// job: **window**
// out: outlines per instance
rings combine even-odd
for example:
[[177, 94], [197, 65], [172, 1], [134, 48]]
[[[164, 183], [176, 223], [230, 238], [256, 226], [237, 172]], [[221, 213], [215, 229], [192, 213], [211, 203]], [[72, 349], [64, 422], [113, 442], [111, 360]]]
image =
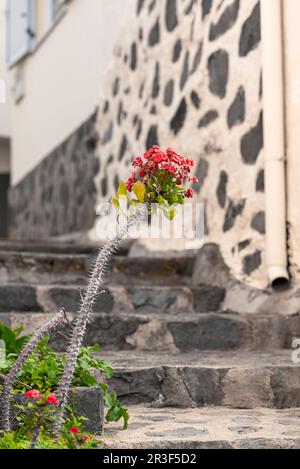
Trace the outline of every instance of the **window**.
[[46, 9], [46, 16], [45, 20], [46, 26], [46, 31], [50, 29], [55, 21], [58, 17], [61, 11], [62, 6], [65, 2], [61, 0], [45, 0], [46, 4], [47, 2]]
[[7, 22], [7, 60], [10, 66], [11, 65], [15, 64], [31, 51], [35, 44], [35, 0], [12, 0], [14, 1], [7, 0], [6, 6]]

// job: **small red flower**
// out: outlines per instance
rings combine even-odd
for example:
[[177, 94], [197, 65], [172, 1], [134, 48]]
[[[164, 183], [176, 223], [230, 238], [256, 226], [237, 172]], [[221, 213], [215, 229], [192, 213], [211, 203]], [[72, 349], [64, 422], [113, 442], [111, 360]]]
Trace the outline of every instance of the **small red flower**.
[[83, 435], [82, 438], [83, 441], [87, 441], [90, 440], [90, 437], [85, 435]]
[[188, 188], [185, 194], [185, 197], [188, 198], [193, 198], [193, 189], [189, 188], [189, 190]]
[[50, 393], [47, 398], [46, 401], [51, 404], [54, 405], [58, 405], [59, 403], [54, 393]]
[[70, 431], [70, 433], [74, 434], [78, 434], [79, 432], [79, 428], [77, 427], [71, 427], [69, 431]]
[[38, 390], [32, 389], [34, 390], [27, 391], [25, 394], [26, 398], [29, 399], [31, 398], [36, 399], [40, 398], [41, 396], [40, 392]]

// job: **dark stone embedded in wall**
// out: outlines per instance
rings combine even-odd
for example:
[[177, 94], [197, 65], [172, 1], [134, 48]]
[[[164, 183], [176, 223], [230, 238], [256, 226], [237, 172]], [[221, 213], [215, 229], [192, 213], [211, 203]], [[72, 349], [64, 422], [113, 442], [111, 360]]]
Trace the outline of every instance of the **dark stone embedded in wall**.
[[112, 90], [113, 96], [116, 96], [117, 95], [119, 91], [120, 81], [119, 77], [117, 77], [114, 82], [113, 85]]
[[247, 248], [251, 243], [251, 240], [249, 239], [247, 239], [238, 243], [238, 251], [241, 252]]
[[152, 0], [152, 1], [149, 6], [148, 10], [149, 14], [152, 12], [155, 7], [156, 3], [156, 0]]
[[197, 1], [198, 0], [190, 0], [190, 3], [189, 3], [184, 11], [185, 14], [188, 15], [192, 12], [193, 8]]
[[160, 90], [160, 67], [158, 61], [155, 66], [155, 71], [153, 83], [152, 92], [152, 98], [155, 99], [158, 97]]
[[176, 27], [178, 23], [177, 18], [177, 0], [167, 0], [166, 3], [166, 27], [169, 32], [172, 32]]
[[200, 192], [202, 186], [208, 174], [209, 164], [207, 160], [201, 157], [197, 166], [196, 172], [195, 174], [199, 182], [199, 184], [195, 185], [194, 189], [196, 192]]
[[198, 68], [200, 64], [202, 56], [203, 46], [203, 42], [201, 41], [197, 49], [194, 57], [192, 66], [191, 70], [191, 74], [195, 73], [195, 72]]
[[189, 71], [189, 51], [187, 51], [185, 55], [180, 80], [180, 90], [182, 91], [188, 79]]
[[117, 191], [120, 184], [120, 179], [118, 175], [115, 175], [114, 180], [114, 186], [116, 191]]
[[101, 181], [101, 192], [103, 197], [106, 197], [108, 189], [107, 182], [107, 176], [105, 176]]
[[17, 239], [41, 239], [77, 231], [86, 231], [92, 227], [95, 219], [96, 191], [94, 183], [95, 171], [99, 170], [98, 158], [95, 152], [95, 145], [90, 142], [96, 138], [95, 125], [96, 114], [94, 115], [79, 128], [56, 149], [50, 154], [30, 173], [14, 187], [11, 187], [9, 194], [10, 226], [10, 237]]
[[202, 19], [203, 19], [210, 13], [213, 1], [214, 0], [202, 0]]
[[264, 192], [265, 188], [264, 175], [264, 171], [263, 169], [259, 171], [256, 181], [256, 191], [259, 192]]
[[251, 228], [255, 230], [261, 234], [265, 234], [265, 213], [264, 211], [260, 211], [254, 216], [251, 222]]
[[181, 101], [177, 110], [171, 121], [170, 126], [171, 130], [173, 131], [175, 135], [179, 133], [179, 132], [183, 126], [186, 118], [187, 112], [187, 105], [186, 100], [184, 97]]
[[263, 95], [263, 73], [261, 70], [259, 85], [259, 100], [261, 100]]
[[182, 49], [182, 43], [181, 39], [177, 39], [174, 46], [173, 50], [172, 61], [173, 63], [177, 62], [180, 57]]
[[118, 158], [120, 162], [123, 158], [126, 152], [128, 144], [128, 140], [126, 136], [127, 135], [123, 135], [120, 145], [119, 152], [119, 156]]
[[127, 114], [123, 107], [123, 103], [122, 100], [119, 104], [118, 109], [117, 122], [119, 126], [121, 126], [124, 119], [125, 120], [127, 118]]
[[223, 227], [223, 231], [226, 232], [233, 228], [236, 218], [240, 215], [241, 215], [244, 209], [246, 202], [245, 198], [241, 200], [241, 201], [236, 204], [232, 201], [230, 200], [225, 216], [225, 219]]
[[139, 99], [142, 99], [143, 97], [145, 85], [145, 82], [144, 82], [140, 85], [139, 92]]
[[139, 120], [139, 121], [137, 125], [136, 136], [136, 140], [138, 141], [141, 135], [142, 131], [142, 120]]
[[243, 123], [245, 119], [245, 91], [242, 85], [240, 87], [235, 98], [228, 111], [227, 121], [228, 123], [228, 127], [231, 128], [236, 125]]
[[103, 107], [103, 114], [106, 114], [109, 110], [109, 101], [107, 100], [105, 100]]
[[257, 251], [252, 254], [247, 256], [243, 259], [243, 268], [245, 275], [249, 275], [259, 268], [261, 264], [262, 260], [260, 251]]
[[157, 113], [156, 107], [157, 106], [153, 105], [150, 110], [150, 114], [152, 115], [156, 115]]
[[131, 47], [130, 62], [130, 67], [132, 71], [135, 71], [137, 67], [137, 46], [135, 42], [134, 42]]
[[210, 110], [200, 119], [198, 124], [198, 128], [202, 128], [207, 126], [218, 118], [219, 116], [218, 112], [214, 110]]
[[225, 171], [221, 171], [220, 174], [219, 183], [217, 189], [217, 197], [219, 204], [221, 208], [225, 208], [227, 197], [227, 192], [228, 176], [226, 172]]
[[159, 143], [157, 131], [157, 127], [156, 125], [152, 125], [149, 130], [146, 141], [146, 150], [150, 149], [153, 145], [159, 145]]
[[139, 15], [141, 11], [142, 10], [145, 3], [145, 0], [138, 0], [137, 3], [137, 15]]
[[209, 36], [209, 40], [212, 41], [218, 38], [225, 33], [233, 26], [237, 19], [239, 10], [240, 0], [234, 0], [233, 3], [226, 7], [219, 20], [217, 23], [212, 23], [210, 29]]
[[196, 92], [196, 91], [193, 90], [191, 93], [190, 98], [191, 96], [191, 101], [195, 108], [198, 109], [199, 109], [201, 104], [201, 100], [199, 96]]
[[165, 87], [164, 96], [164, 103], [166, 106], [170, 106], [172, 104], [174, 93], [174, 80], [172, 79], [168, 81]]
[[226, 94], [227, 85], [228, 81], [229, 69], [229, 60], [228, 53], [224, 50], [218, 50], [211, 55], [208, 59], [209, 83], [209, 88], [212, 93], [220, 97], [220, 98], [224, 98]]
[[239, 45], [239, 53], [241, 57], [247, 56], [249, 52], [256, 48], [259, 43], [261, 39], [261, 35], [260, 12], [260, 3], [258, 2], [254, 8], [251, 14], [248, 18], [243, 25]]
[[149, 37], [148, 43], [150, 47], [152, 47], [159, 43], [160, 39], [160, 30], [159, 19], [157, 19], [157, 20], [152, 28], [150, 32]]
[[255, 127], [251, 128], [249, 132], [242, 137], [241, 144], [241, 150], [242, 158], [245, 164], [254, 165], [263, 146], [263, 115], [261, 111], [257, 125]]

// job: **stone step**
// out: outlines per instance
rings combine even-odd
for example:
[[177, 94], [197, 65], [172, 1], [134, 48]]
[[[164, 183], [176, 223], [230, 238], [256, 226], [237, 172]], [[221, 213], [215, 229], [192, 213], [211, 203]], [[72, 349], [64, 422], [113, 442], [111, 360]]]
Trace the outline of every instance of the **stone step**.
[[[43, 239], [42, 241], [34, 240], [33, 241], [27, 240], [0, 240], [0, 253], [10, 252], [11, 253], [27, 253], [34, 254], [32, 253], [63, 254], [96, 254], [103, 243], [103, 241], [95, 242], [82, 240], [82, 235], [79, 233], [79, 238], [75, 236], [73, 240], [55, 240], [54, 238], [48, 239]], [[134, 240], [128, 239], [124, 239], [120, 245], [118, 251], [119, 255], [127, 255]]]
[[122, 401], [129, 405], [147, 403], [162, 407], [184, 407], [223, 406], [231, 408], [252, 409], [259, 407], [279, 409], [293, 407], [300, 407], [300, 364], [294, 364], [292, 358], [292, 350], [264, 353], [244, 351], [237, 352], [213, 352], [207, 351], [173, 355], [161, 353], [140, 353], [129, 351], [100, 353], [102, 358], [112, 363], [115, 373], [110, 383]]
[[[119, 286], [115, 285], [108, 287], [104, 287], [103, 292], [98, 298], [94, 306], [94, 312], [133, 312], [145, 314], [154, 313], [185, 313], [215, 311], [220, 309], [225, 296], [225, 289], [217, 287], [202, 286], [193, 288], [185, 286]], [[50, 286], [10, 284], [0, 286], [0, 312], [15, 311], [54, 311], [62, 306], [69, 312], [77, 312], [80, 303], [81, 295], [85, 291], [86, 285], [74, 286]]]
[[128, 431], [122, 431], [120, 423], [109, 424], [105, 432], [105, 440], [107, 449], [300, 449], [300, 409], [276, 410], [271, 409], [235, 410], [216, 407], [211, 407], [199, 409], [175, 409], [169, 408], [159, 409], [141, 405], [129, 407], [130, 420]]
[[[291, 348], [293, 338], [300, 337], [300, 316], [294, 316], [288, 317], [276, 315], [259, 316], [250, 314], [242, 315], [225, 313], [181, 314], [159, 314], [93, 313], [85, 338], [85, 344], [90, 345], [98, 342], [104, 349], [115, 350], [159, 351], [173, 353], [197, 350], [267, 350]], [[33, 332], [39, 326], [52, 317], [53, 313], [17, 313], [0, 313], [0, 319], [14, 327], [23, 325], [26, 332]], [[66, 345], [63, 336], [56, 334], [53, 343], [57, 350], [64, 350]], [[69, 333], [70, 326], [66, 325], [61, 327], [61, 331], [66, 337]], [[69, 320], [74, 319], [75, 315], [69, 314]]]
[[[22, 283], [36, 285], [85, 285], [88, 280], [88, 275], [91, 271], [93, 262], [95, 258], [95, 253], [59, 253], [19, 252], [0, 252], [0, 283]], [[194, 256], [186, 254], [181, 256], [167, 256], [162, 258], [114, 256], [103, 281], [107, 284], [111, 283], [125, 285], [131, 284], [140, 285], [147, 283], [151, 285], [174, 285], [189, 284], [194, 262]]]

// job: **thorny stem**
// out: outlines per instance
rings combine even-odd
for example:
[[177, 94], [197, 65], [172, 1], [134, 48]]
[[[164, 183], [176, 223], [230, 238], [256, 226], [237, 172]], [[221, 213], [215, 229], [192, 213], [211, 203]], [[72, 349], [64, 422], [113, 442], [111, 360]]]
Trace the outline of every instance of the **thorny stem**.
[[[121, 242], [128, 232], [129, 228], [143, 219], [142, 218], [145, 213], [145, 206], [141, 209], [138, 209], [134, 214], [127, 219], [124, 226], [116, 237], [106, 242], [102, 249], [100, 250], [96, 260], [94, 268], [89, 281], [87, 290], [82, 300], [81, 308], [78, 317], [74, 322], [72, 334], [67, 352], [67, 357], [64, 370], [57, 393], [57, 396], [60, 403], [60, 417], [64, 417], [64, 412], [67, 404], [72, 381], [76, 369], [76, 365], [79, 352], [92, 311], [93, 306], [99, 294], [105, 269], [112, 256], [119, 246]], [[61, 426], [64, 419], [58, 418], [53, 427], [54, 435], [58, 438]]]
[[10, 418], [11, 408], [11, 392], [19, 374], [23, 366], [41, 339], [59, 326], [65, 320], [65, 312], [63, 308], [47, 323], [40, 327], [34, 335], [24, 347], [21, 353], [16, 360], [5, 379], [0, 399], [1, 409], [1, 426], [5, 432], [11, 432], [11, 422]]

